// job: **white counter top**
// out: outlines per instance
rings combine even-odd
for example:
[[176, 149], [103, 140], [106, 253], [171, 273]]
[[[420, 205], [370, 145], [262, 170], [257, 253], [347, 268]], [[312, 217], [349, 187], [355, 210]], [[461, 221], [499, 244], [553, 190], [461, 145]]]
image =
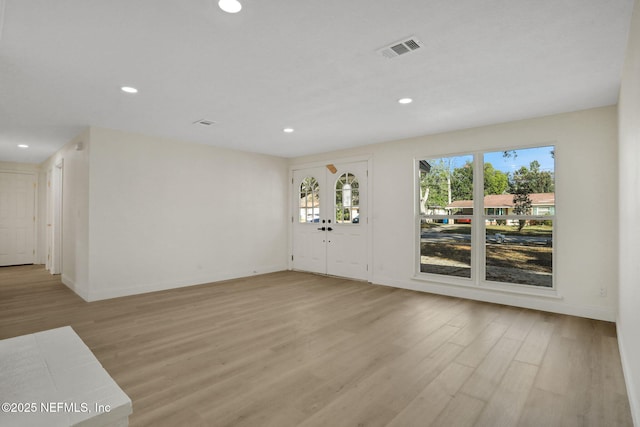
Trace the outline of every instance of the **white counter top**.
[[68, 326], [60, 328], [8, 339], [0, 340], [0, 403], [3, 407], [0, 411], [0, 426], [128, 426], [128, 417], [132, 412], [131, 400], [119, 387], [72, 328]]

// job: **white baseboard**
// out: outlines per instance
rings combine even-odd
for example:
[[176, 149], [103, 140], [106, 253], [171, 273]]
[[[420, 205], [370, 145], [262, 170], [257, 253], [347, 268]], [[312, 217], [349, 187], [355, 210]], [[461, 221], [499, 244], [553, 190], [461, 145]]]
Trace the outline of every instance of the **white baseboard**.
[[[526, 296], [491, 290], [445, 285], [429, 282], [421, 282], [408, 279], [402, 280], [377, 276], [373, 279], [374, 284], [431, 293], [532, 309], [607, 321], [616, 321], [616, 314], [610, 310], [602, 307], [585, 306], [568, 304], [560, 299], [554, 299], [532, 296]], [[262, 268], [258, 271], [244, 271], [232, 273], [225, 273], [162, 283], [144, 284], [130, 286], [86, 291], [88, 290], [78, 287], [71, 279], [64, 275], [61, 281], [86, 301], [95, 301], [152, 292], [248, 277], [280, 271], [287, 270], [287, 265], [277, 265]]]
[[74, 280], [63, 274], [62, 273], [61, 278], [62, 283], [66, 285], [70, 289], [84, 300], [89, 302], [89, 291], [77, 285]]
[[233, 273], [225, 273], [221, 274], [190, 278], [181, 280], [161, 283], [145, 284], [116, 288], [93, 290], [89, 293], [89, 298], [85, 300], [92, 302], [96, 301], [127, 296], [147, 293], [185, 287], [248, 277], [264, 274], [287, 270], [287, 265], [280, 265], [265, 267], [255, 271], [245, 271]]
[[410, 280], [401, 280], [377, 276], [374, 280], [374, 284], [394, 287], [449, 296], [526, 308], [581, 317], [614, 322], [616, 318], [615, 312], [602, 307], [584, 306], [568, 304], [561, 299], [552, 299], [540, 296], [514, 294], [498, 290], [480, 289], [474, 289], [470, 287], [453, 286], [435, 283]]

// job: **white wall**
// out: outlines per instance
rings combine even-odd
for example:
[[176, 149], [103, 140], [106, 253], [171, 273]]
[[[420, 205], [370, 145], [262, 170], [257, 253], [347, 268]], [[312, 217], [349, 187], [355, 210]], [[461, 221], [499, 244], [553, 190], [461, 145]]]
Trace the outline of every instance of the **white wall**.
[[90, 286], [88, 300], [94, 300], [215, 281], [287, 269], [288, 170], [286, 160], [280, 158], [176, 141], [106, 129], [91, 128], [91, 137], [89, 230], [90, 238]]
[[634, 10], [622, 81], [618, 110], [619, 114], [619, 157], [620, 161], [619, 180], [620, 201], [619, 208], [620, 246], [619, 251], [620, 257], [619, 289], [620, 295], [618, 321], [618, 339], [628, 392], [635, 425], [640, 425], [640, 207], [640, 1], [636, 0]]
[[[41, 234], [40, 243], [40, 251], [46, 255], [46, 228], [44, 222], [46, 222], [46, 187], [45, 183], [47, 170], [55, 167], [59, 162], [63, 160], [62, 219], [63, 238], [62, 245], [62, 282], [86, 300], [89, 295], [89, 270], [89, 174], [90, 148], [89, 131], [87, 130], [67, 144], [60, 150], [41, 165], [41, 183], [40, 198], [43, 202], [40, 212]], [[80, 151], [76, 150], [76, 144], [81, 142], [83, 147]]]
[[9, 172], [27, 172], [38, 173], [40, 169], [39, 165], [35, 164], [25, 163], [20, 163], [0, 161], [0, 171]]
[[[617, 119], [615, 107], [601, 108], [441, 134], [384, 143], [348, 150], [292, 159], [289, 166], [318, 162], [333, 162], [340, 158], [368, 154], [373, 156], [373, 169], [369, 176], [373, 181], [373, 211], [370, 217], [373, 222], [373, 283], [382, 284], [521, 306], [600, 319], [615, 320], [617, 305], [617, 229], [615, 209], [617, 205]], [[556, 145], [556, 221], [555, 268], [557, 289], [562, 299], [535, 297], [413, 280], [415, 263], [414, 188], [414, 159], [481, 150], [495, 150], [533, 145]], [[607, 297], [599, 297], [600, 287], [605, 287]]]

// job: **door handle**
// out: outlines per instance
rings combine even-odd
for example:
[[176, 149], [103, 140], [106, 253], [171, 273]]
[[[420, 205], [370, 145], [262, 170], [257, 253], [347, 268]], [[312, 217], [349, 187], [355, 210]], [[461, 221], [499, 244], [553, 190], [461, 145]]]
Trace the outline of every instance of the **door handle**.
[[328, 231], [332, 231], [333, 230], [332, 227], [328, 227], [327, 229]]
[[317, 228], [317, 230], [321, 231], [325, 231], [326, 228], [324, 227], [320, 227], [322, 228]]

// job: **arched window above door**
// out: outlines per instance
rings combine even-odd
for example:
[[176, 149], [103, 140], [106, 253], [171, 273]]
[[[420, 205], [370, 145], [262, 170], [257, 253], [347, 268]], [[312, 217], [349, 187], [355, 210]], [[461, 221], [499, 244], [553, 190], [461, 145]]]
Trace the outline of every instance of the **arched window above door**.
[[344, 224], [348, 223], [355, 224], [359, 224], [360, 202], [360, 197], [359, 183], [357, 177], [353, 174], [348, 172], [341, 175], [336, 182], [335, 191], [335, 222]]
[[308, 176], [303, 179], [300, 185], [299, 192], [299, 223], [306, 223], [319, 222], [320, 208], [320, 187], [317, 179], [311, 176]]

